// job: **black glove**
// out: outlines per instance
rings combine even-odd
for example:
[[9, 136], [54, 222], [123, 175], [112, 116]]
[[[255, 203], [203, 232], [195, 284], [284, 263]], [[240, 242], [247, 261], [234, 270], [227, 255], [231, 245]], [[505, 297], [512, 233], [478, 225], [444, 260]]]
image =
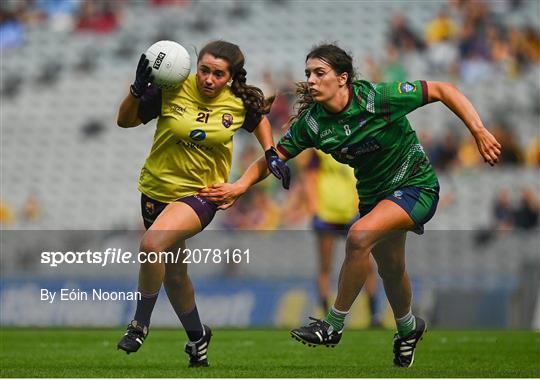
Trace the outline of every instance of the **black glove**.
[[143, 96], [146, 90], [153, 79], [151, 75], [152, 71], [152, 68], [148, 66], [149, 61], [143, 53], [140, 58], [139, 62], [137, 66], [136, 75], [134, 83], [131, 85], [130, 90], [131, 94], [136, 98]]
[[286, 163], [279, 158], [276, 149], [272, 147], [265, 151], [265, 156], [268, 168], [275, 177], [282, 180], [282, 185], [285, 189], [289, 189], [290, 179], [290, 170]]

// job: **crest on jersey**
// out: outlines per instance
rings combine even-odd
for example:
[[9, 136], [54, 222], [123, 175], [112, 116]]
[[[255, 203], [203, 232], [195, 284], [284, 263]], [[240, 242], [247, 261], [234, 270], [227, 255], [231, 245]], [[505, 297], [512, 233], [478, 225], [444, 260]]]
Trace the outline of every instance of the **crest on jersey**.
[[398, 92], [401, 93], [415, 92], [416, 90], [416, 85], [412, 84], [414, 83], [406, 82], [400, 82], [398, 85]]
[[151, 215], [154, 213], [155, 209], [155, 207], [153, 203], [149, 201], [147, 201], [145, 205], [146, 212]]
[[222, 115], [222, 123], [225, 128], [229, 128], [233, 123], [233, 117], [231, 114], [227, 113], [226, 113]]

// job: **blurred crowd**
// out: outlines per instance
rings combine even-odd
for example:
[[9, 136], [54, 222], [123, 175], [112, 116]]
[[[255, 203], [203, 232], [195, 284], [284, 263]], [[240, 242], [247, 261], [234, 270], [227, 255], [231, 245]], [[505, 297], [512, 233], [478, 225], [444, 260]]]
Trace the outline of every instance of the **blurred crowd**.
[[121, 20], [121, 10], [127, 2], [123, 0], [108, 1], [76, 0], [5, 0], [0, 7], [0, 28], [2, 36], [1, 45], [2, 49], [17, 47], [25, 42], [25, 34], [26, 28], [45, 23], [52, 30], [59, 32], [88, 32], [104, 34], [114, 32], [118, 27]]
[[5, 227], [10, 227], [16, 224], [19, 226], [31, 226], [42, 218], [42, 213], [41, 204], [38, 197], [32, 192], [26, 199], [20, 210], [16, 210], [8, 203], [0, 199], [0, 226]]
[[533, 188], [526, 186], [520, 189], [517, 201], [513, 199], [514, 194], [507, 188], [503, 188], [499, 190], [493, 203], [492, 213], [494, 222], [493, 229], [500, 231], [506, 231], [514, 229], [523, 230], [530, 230], [538, 227], [540, 223], [539, 219], [540, 209], [540, 205], [537, 193]]
[[[540, 34], [537, 15], [529, 15], [530, 20], [513, 22], [523, 18], [525, 4], [536, 0], [506, 0], [494, 2], [479, 0], [448, 0], [441, 8], [437, 15], [420, 30], [415, 29], [404, 14], [394, 14], [389, 24], [384, 57], [365, 57], [364, 66], [369, 78], [375, 81], [390, 81], [406, 79], [407, 75], [406, 56], [421, 53], [433, 73], [449, 73], [467, 81], [488, 77], [495, 72], [503, 73], [512, 78], [517, 77], [531, 66], [540, 63]], [[133, 6], [133, 2], [126, 0], [5, 0], [0, 3], [0, 49], [12, 48], [24, 44], [26, 27], [46, 23], [51, 30], [64, 32], [105, 34], [117, 31], [121, 24], [123, 13], [127, 7]], [[186, 7], [195, 0], [146, 0], [136, 4], [145, 3], [153, 7]], [[248, 7], [240, 0], [231, 10], [236, 16], [249, 17]], [[293, 0], [272, 1], [284, 7]], [[198, 24], [191, 27], [202, 27]]]
[[512, 21], [514, 16], [518, 17], [525, 2], [520, 0], [497, 2], [457, 0], [452, 0], [442, 7], [434, 19], [427, 23], [424, 30], [415, 30], [404, 15], [398, 14], [394, 15], [390, 23], [385, 55], [381, 62], [368, 58], [366, 65], [373, 81], [397, 81], [407, 78], [407, 67], [402, 64], [404, 56], [421, 53], [428, 63], [428, 70], [433, 74], [446, 73], [467, 82], [483, 79], [502, 74], [510, 78], [516, 78], [532, 66], [540, 64], [540, 34], [537, 16], [533, 16], [529, 22], [519, 25]]
[[[122, 11], [134, 3], [128, 0], [5, 0], [0, 3], [0, 29], [2, 36], [0, 47], [5, 48], [12, 48], [24, 43], [25, 29], [30, 26], [45, 24], [52, 30], [59, 32], [86, 32], [100, 34], [114, 33], [118, 29], [122, 21]], [[186, 6], [190, 1], [186, 0], [145, 0], [147, 4], [154, 7], [167, 6]]]
[[505, 187], [500, 188], [497, 192], [492, 202], [491, 211], [491, 223], [477, 230], [475, 234], [475, 242], [479, 245], [483, 245], [495, 242], [498, 237], [503, 237], [508, 233], [512, 231], [527, 232], [537, 233], [540, 226], [540, 199], [538, 195], [538, 191], [532, 186], [521, 186], [521, 189], [512, 189]]

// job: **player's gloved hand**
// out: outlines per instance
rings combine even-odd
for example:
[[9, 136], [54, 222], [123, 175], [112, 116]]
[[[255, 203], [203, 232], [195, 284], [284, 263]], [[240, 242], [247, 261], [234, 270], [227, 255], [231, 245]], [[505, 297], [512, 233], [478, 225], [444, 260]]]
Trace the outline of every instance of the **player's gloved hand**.
[[268, 167], [272, 174], [276, 177], [282, 181], [282, 185], [285, 189], [289, 189], [290, 179], [290, 170], [286, 163], [280, 159], [275, 148], [271, 146], [271, 148], [265, 151], [265, 156]]
[[131, 94], [136, 98], [139, 98], [144, 95], [145, 92], [151, 82], [153, 78], [151, 75], [152, 71], [152, 68], [148, 66], [149, 62], [144, 53], [143, 53], [140, 58], [139, 62], [137, 66], [136, 75], [134, 83], [131, 85], [130, 90]]

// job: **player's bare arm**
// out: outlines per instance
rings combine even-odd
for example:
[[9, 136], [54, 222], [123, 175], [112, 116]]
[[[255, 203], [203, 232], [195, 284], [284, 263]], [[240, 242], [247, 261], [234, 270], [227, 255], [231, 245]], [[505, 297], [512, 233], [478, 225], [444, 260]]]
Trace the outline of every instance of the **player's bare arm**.
[[117, 125], [122, 128], [130, 128], [135, 127], [141, 124], [141, 121], [138, 117], [138, 111], [140, 100], [129, 93], [124, 99], [121, 104], [119, 108], [117, 119]]
[[264, 151], [268, 150], [274, 145], [271, 127], [270, 123], [267, 117], [263, 116], [261, 120], [257, 126], [254, 131], [256, 137]]
[[[252, 186], [266, 178], [270, 173], [266, 158], [263, 156], [251, 164], [243, 175], [234, 183], [224, 183], [214, 184], [200, 190], [198, 195], [204, 197], [213, 202], [220, 204], [219, 209], [226, 209], [232, 206], [238, 198], [248, 191]], [[284, 162], [288, 159], [283, 154], [276, 150], [279, 159]]]
[[492, 166], [496, 164], [501, 153], [501, 145], [489, 131], [484, 126], [477, 112], [471, 103], [453, 84], [444, 82], [427, 82], [428, 88], [428, 102], [441, 101], [461, 119], [467, 127], [475, 139], [480, 153], [486, 162]]

